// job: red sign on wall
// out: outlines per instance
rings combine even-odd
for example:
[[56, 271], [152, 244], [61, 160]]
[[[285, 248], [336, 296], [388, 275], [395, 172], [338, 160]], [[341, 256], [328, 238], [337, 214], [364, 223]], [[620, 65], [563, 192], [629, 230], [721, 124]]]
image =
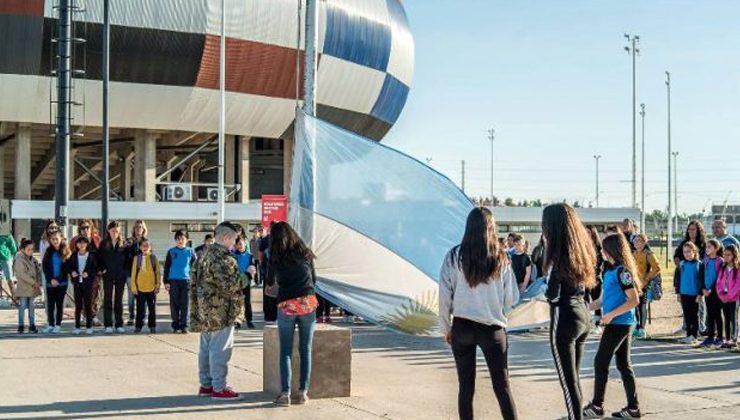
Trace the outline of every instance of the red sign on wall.
[[281, 221], [286, 222], [288, 214], [288, 201], [286, 195], [262, 195], [262, 226], [267, 229], [273, 221], [277, 222]]

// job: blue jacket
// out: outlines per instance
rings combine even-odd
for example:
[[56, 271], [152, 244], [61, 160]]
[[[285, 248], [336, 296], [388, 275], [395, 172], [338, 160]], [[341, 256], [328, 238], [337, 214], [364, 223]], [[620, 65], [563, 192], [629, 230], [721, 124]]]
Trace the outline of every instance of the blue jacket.
[[181, 248], [173, 247], [167, 253], [164, 270], [164, 282], [168, 283], [171, 281], [186, 281], [190, 280], [190, 274], [192, 266], [196, 259], [196, 253], [192, 248], [188, 247]]
[[66, 270], [66, 265], [62, 259], [61, 254], [57, 251], [48, 250], [42, 261], [42, 267], [47, 283], [46, 288], [53, 288], [50, 280], [55, 279], [59, 282], [59, 287], [68, 287], [68, 280]]
[[674, 287], [677, 294], [689, 296], [697, 296], [700, 294], [703, 287], [704, 279], [704, 266], [702, 262], [698, 260], [692, 261], [682, 261], [676, 271], [674, 277]]
[[239, 273], [246, 273], [249, 266], [252, 265], [252, 255], [247, 250], [243, 253], [239, 253], [238, 251], [233, 251], [232, 253], [236, 259], [238, 263], [239, 267]]

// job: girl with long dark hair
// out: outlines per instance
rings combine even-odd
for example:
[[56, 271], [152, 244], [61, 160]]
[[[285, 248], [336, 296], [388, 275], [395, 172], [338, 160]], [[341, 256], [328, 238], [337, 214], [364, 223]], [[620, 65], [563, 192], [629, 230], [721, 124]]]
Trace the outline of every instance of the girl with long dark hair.
[[542, 229], [546, 245], [545, 269], [549, 274], [546, 296], [550, 304], [550, 343], [556, 369], [564, 395], [569, 420], [582, 420], [582, 396], [579, 378], [579, 369], [586, 339], [590, 330], [591, 316], [584, 300], [586, 290], [592, 288], [595, 284], [596, 255], [592, 241], [575, 210], [567, 204], [557, 203], [546, 207], [543, 212]]
[[66, 242], [60, 231], [52, 231], [48, 236], [49, 244], [43, 256], [42, 263], [43, 271], [47, 280], [46, 285], [47, 307], [48, 326], [44, 329], [45, 333], [57, 333], [61, 332], [61, 325], [63, 314], [63, 306], [68, 286], [68, 282], [67, 275], [65, 271], [65, 262], [70, 257], [70, 252]]
[[107, 227], [107, 234], [101, 245], [99, 252], [99, 261], [103, 274], [104, 300], [104, 315], [105, 333], [113, 333], [113, 326], [118, 333], [125, 333], [123, 326], [123, 293], [126, 282], [126, 277], [130, 269], [126, 264], [128, 260], [127, 251], [124, 240], [121, 234], [120, 225], [117, 221], [111, 221]]
[[[586, 228], [593, 244], [596, 256], [595, 277], [595, 285], [587, 291], [587, 299], [589, 302], [593, 302], [601, 297], [602, 289], [602, 274], [604, 263], [601, 254], [601, 238], [597, 228], [594, 226], [587, 226]], [[600, 319], [602, 314], [600, 308], [595, 311], [596, 320], [595, 323], [597, 331], [600, 331]]]
[[519, 292], [514, 274], [504, 249], [498, 241], [495, 222], [490, 210], [478, 206], [469, 213], [462, 242], [449, 251], [441, 269], [439, 287], [439, 308], [440, 324], [446, 340], [452, 347], [457, 369], [459, 383], [458, 410], [460, 419], [473, 419], [473, 397], [475, 389], [476, 361], [476, 349], [480, 347], [486, 359], [494, 390], [504, 419], [517, 419], [517, 413], [510, 387], [508, 373], [508, 342], [506, 333], [507, 319], [504, 313], [519, 300]]
[[316, 320], [316, 311], [318, 303], [315, 293], [316, 276], [313, 263], [315, 256], [291, 226], [283, 221], [273, 224], [270, 231], [270, 255], [267, 285], [279, 284], [279, 288], [277, 297], [278, 307], [277, 322], [280, 345], [280, 360], [281, 393], [276, 397], [275, 404], [288, 407], [291, 403], [291, 367], [294, 333], [296, 325], [298, 326], [300, 363], [300, 388], [296, 403], [305, 404], [308, 400], [308, 390], [310, 382], [311, 364], [311, 349]]
[[594, 398], [583, 410], [585, 416], [591, 418], [601, 418], [604, 414], [604, 399], [611, 360], [616, 355], [616, 364], [621, 376], [627, 398], [628, 405], [619, 411], [612, 413], [613, 418], [637, 418], [641, 417], [637, 395], [635, 375], [631, 365], [631, 341], [632, 329], [636, 323], [635, 310], [640, 298], [641, 281], [635, 261], [627, 241], [623, 235], [609, 235], [602, 241], [602, 256], [609, 264], [609, 268], [604, 274], [602, 297], [590, 304], [591, 309], [603, 308], [602, 322], [605, 326], [594, 361]]

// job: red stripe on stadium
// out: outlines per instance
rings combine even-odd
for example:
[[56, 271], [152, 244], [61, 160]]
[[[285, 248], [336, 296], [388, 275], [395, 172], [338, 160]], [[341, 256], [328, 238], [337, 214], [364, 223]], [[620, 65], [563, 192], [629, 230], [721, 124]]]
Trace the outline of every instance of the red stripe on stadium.
[[[226, 38], [226, 91], [251, 94], [273, 97], [293, 99], [296, 95], [296, 49], [233, 38]], [[196, 87], [219, 89], [219, 60], [220, 36], [207, 34], [201, 63], [196, 82]], [[304, 52], [300, 50], [299, 63], [300, 70], [298, 92], [301, 99], [303, 92], [303, 68]]]
[[2, 0], [0, 3], [0, 15], [32, 16], [44, 16], [44, 0]]

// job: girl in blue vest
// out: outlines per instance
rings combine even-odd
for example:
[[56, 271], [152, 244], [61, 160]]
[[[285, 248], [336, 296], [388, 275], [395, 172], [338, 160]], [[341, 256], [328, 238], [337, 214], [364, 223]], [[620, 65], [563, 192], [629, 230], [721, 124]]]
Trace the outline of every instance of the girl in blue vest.
[[631, 363], [631, 343], [632, 329], [636, 323], [635, 308], [639, 302], [639, 291], [641, 287], [635, 261], [628, 243], [623, 235], [613, 234], [604, 238], [601, 251], [608, 268], [604, 271], [602, 296], [590, 305], [591, 310], [602, 308], [601, 322], [604, 327], [599, 346], [594, 362], [594, 398], [583, 410], [584, 418], [595, 418], [604, 416], [604, 399], [611, 360], [616, 354], [616, 364], [622, 379], [627, 399], [628, 405], [619, 411], [612, 413], [613, 418], [641, 418], [636, 386], [635, 375]]
[[707, 329], [707, 337], [701, 344], [702, 347], [720, 347], [723, 343], [722, 303], [715, 287], [720, 272], [721, 272], [723, 249], [722, 243], [715, 239], [711, 239], [707, 241], [706, 250], [706, 255], [703, 260], [704, 272], [702, 291], [706, 303]]
[[[243, 281], [244, 307], [244, 312], [246, 324], [249, 329], [254, 329], [253, 318], [253, 313], [251, 301], [251, 283], [256, 273], [252, 255], [247, 248], [247, 243], [244, 237], [240, 235], [236, 238], [235, 248], [232, 252], [237, 261], [239, 268], [239, 273]], [[237, 328], [242, 326], [237, 322]]]
[[686, 337], [680, 341], [685, 344], [696, 344], [698, 335], [699, 325], [699, 306], [703, 298], [702, 291], [704, 280], [704, 267], [700, 258], [699, 249], [693, 242], [687, 242], [683, 246], [684, 261], [680, 262], [674, 277], [674, 286], [677, 298], [682, 307], [684, 322], [686, 326]]

